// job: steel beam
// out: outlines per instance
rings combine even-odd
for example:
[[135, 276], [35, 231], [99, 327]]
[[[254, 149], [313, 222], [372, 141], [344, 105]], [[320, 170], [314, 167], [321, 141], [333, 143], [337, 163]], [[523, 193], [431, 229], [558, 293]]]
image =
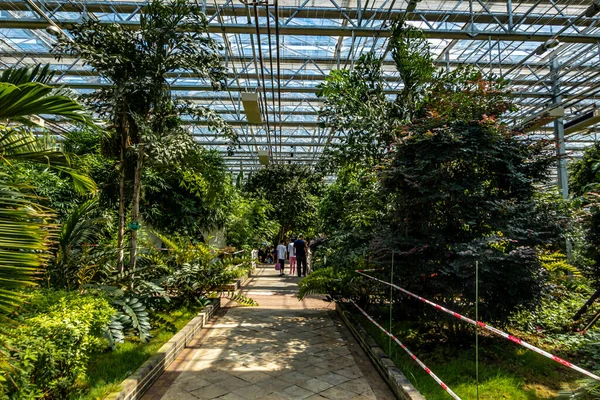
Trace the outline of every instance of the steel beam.
[[[555, 38], [564, 43], [600, 43], [600, 34], [593, 33], [581, 34], [565, 33], [557, 35], [551, 33], [518, 31], [507, 32], [503, 31], [493, 32], [488, 31], [480, 33], [462, 29], [423, 29], [424, 35], [429, 38], [436, 39], [481, 41], [490, 39], [508, 41], [543, 42]], [[314, 36], [363, 37], [389, 37], [391, 30], [378, 27], [346, 27], [324, 26], [312, 26], [299, 25], [295, 26], [280, 26], [280, 35]], [[2, 23], [2, 28], [22, 29], [44, 29], [48, 26], [48, 22], [29, 18], [3, 18]], [[257, 28], [251, 24], [241, 24], [237, 23], [223, 25], [211, 24], [208, 28], [209, 33], [248, 34], [254, 34]], [[135, 21], [118, 22], [129, 29], [139, 29], [139, 23]], [[74, 20], [60, 20], [61, 25], [67, 29], [80, 21]], [[259, 26], [259, 34], [268, 34], [267, 26]]]
[[[468, 12], [452, 10], [416, 10], [405, 15], [405, 10], [399, 8], [383, 12], [373, 9], [359, 10], [350, 6], [349, 8], [341, 8], [348, 19], [358, 21], [358, 19], [376, 21], [395, 19], [403, 15], [407, 21], [421, 22], [425, 19], [432, 22], [441, 21], [448, 23], [471, 23], [471, 16]], [[568, 23], [575, 15], [552, 15], [533, 13], [494, 12], [483, 10], [474, 14], [473, 20], [476, 23], [502, 25], [512, 28], [511, 20], [517, 20], [522, 25], [562, 26]], [[279, 14], [281, 18], [301, 19], [319, 17], [325, 19], [339, 20], [341, 16], [340, 8], [331, 7], [279, 6]], [[97, 2], [86, 2], [85, 7], [88, 13], [116, 14], [130, 14], [140, 12], [148, 2], [125, 1], [116, 3]], [[239, 5], [234, 5], [221, 9], [213, 4], [206, 4], [204, 12], [209, 17], [214, 15], [218, 12], [222, 17], [244, 16], [246, 12], [245, 6]], [[72, 2], [60, 1], [44, 1], [45, 5], [60, 12], [82, 12], [82, 7]], [[22, 2], [0, 2], [0, 10], [28, 11], [27, 6]], [[578, 22], [578, 26], [589, 26], [595, 23], [594, 19], [585, 19]], [[259, 17], [266, 17], [266, 12], [264, 8], [258, 8]]]

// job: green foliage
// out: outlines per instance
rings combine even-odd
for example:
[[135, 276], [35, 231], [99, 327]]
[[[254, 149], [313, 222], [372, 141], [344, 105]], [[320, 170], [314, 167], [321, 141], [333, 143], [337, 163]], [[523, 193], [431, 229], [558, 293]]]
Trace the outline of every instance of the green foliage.
[[98, 198], [93, 198], [82, 203], [73, 209], [63, 222], [57, 238], [57, 244], [52, 261], [48, 269], [47, 274], [53, 286], [57, 288], [78, 289], [84, 285], [89, 277], [89, 269], [95, 269], [98, 261], [89, 245], [98, 243], [102, 235], [108, 219], [98, 215]]
[[[537, 333], [552, 334], [566, 333], [577, 330], [581, 326], [581, 321], [573, 321], [573, 316], [585, 301], [590, 297], [591, 293], [589, 286], [585, 285], [580, 278], [568, 278], [575, 282], [566, 282], [566, 277], [564, 283], [556, 283], [545, 286], [541, 297], [533, 309], [521, 309], [510, 317], [511, 326], [522, 331], [533, 334]], [[599, 309], [594, 306], [594, 310]]]
[[[142, 10], [139, 29], [132, 30], [121, 24], [107, 24], [95, 19], [88, 19], [84, 22], [71, 27], [69, 37], [59, 37], [55, 50], [60, 54], [69, 54], [82, 59], [86, 65], [93, 67], [101, 77], [113, 84], [94, 92], [89, 98], [100, 114], [108, 116], [114, 126], [115, 134], [107, 136], [108, 142], [103, 147], [107, 150], [106, 154], [119, 160], [119, 188], [117, 197], [119, 201], [118, 238], [119, 256], [117, 260], [117, 269], [122, 270], [124, 266], [123, 247], [125, 224], [125, 210], [131, 200], [131, 220], [139, 223], [143, 172], [145, 164], [150, 163], [159, 166], [175, 165], [196, 148], [191, 132], [184, 125], [183, 115], [189, 115], [194, 121], [206, 122], [212, 131], [229, 138], [233, 146], [238, 141], [235, 132], [215, 112], [203, 106], [179, 100], [172, 96], [168, 76], [170, 72], [191, 73], [200, 78], [204, 78], [211, 82], [214, 89], [219, 89], [225, 85], [225, 69], [221, 62], [220, 44], [208, 35], [208, 20], [198, 6], [185, 0], [166, 2], [153, 0]], [[137, 260], [137, 231], [131, 231], [130, 265], [135, 268]], [[171, 183], [178, 177], [171, 176]], [[189, 171], [183, 170], [184, 178]], [[197, 174], [192, 172], [193, 177], [197, 179]]]
[[385, 152], [387, 144], [393, 139], [396, 122], [391, 116], [393, 107], [385, 98], [381, 61], [372, 53], [367, 53], [359, 58], [354, 69], [333, 70], [324, 83], [319, 86], [318, 96], [324, 98], [324, 103], [319, 112], [319, 119], [322, 126], [331, 130], [331, 136], [340, 138], [341, 142], [332, 144], [326, 148], [322, 161], [321, 167], [327, 170], [335, 171], [338, 166], [361, 164], [371, 165], [380, 159]]
[[260, 305], [259, 304], [259, 303], [253, 299], [243, 295], [243, 294], [231, 292], [223, 292], [224, 296], [229, 299], [243, 306], [247, 306], [251, 307]]
[[[412, 268], [402, 268], [398, 279], [425, 297], [467, 305], [474, 301], [474, 263], [479, 260], [480, 292], [480, 311], [486, 320], [502, 319], [517, 306], [533, 302], [540, 289], [540, 264], [537, 247], [559, 242], [560, 222], [544, 211], [546, 206], [537, 200], [535, 187], [544, 181], [552, 160], [542, 144], [527, 140], [503, 128], [493, 120], [475, 120], [484, 116], [473, 115], [474, 121], [468, 122], [430, 118], [408, 127], [405, 136], [397, 142], [381, 172], [383, 195], [387, 197], [391, 207], [386, 222], [387, 228], [380, 232], [379, 247], [400, 253], [399, 262]], [[477, 102], [479, 97], [474, 96], [472, 101]]]
[[332, 267], [324, 267], [316, 270], [300, 281], [298, 285], [299, 289], [297, 296], [300, 300], [309, 295], [319, 294], [324, 295], [328, 301], [338, 300], [348, 298], [365, 299], [369, 296], [365, 294], [369, 291], [363, 284], [363, 279], [353, 271], [346, 269], [339, 269]]
[[586, 275], [587, 275], [596, 281], [596, 287], [600, 278], [600, 198], [598, 194], [600, 190], [600, 144], [597, 144], [587, 149], [580, 160], [573, 161], [570, 165], [570, 175], [569, 188], [575, 199], [574, 203], [579, 207], [579, 215], [583, 225], [585, 241], [580, 249], [583, 256], [587, 262], [582, 268]]
[[[470, 310], [474, 302], [475, 262], [479, 261], [481, 290], [480, 311], [484, 320], [502, 320], [511, 310], [534, 301], [544, 282], [538, 248], [562, 249], [570, 215], [568, 208], [538, 194], [538, 188], [546, 182], [546, 174], [554, 159], [545, 143], [509, 130], [498, 118], [514, 108], [504, 80], [484, 80], [480, 73], [469, 67], [435, 73], [428, 43], [421, 31], [399, 24], [392, 28], [390, 50], [405, 88], [393, 102], [383, 96], [381, 62], [371, 55], [360, 58], [354, 71], [335, 71], [321, 88], [325, 102], [321, 117], [325, 126], [340, 134], [340, 140], [328, 157], [329, 166], [337, 167], [337, 181], [328, 189], [321, 205], [324, 229], [331, 238], [317, 252], [317, 257], [340, 271], [368, 263], [370, 257], [379, 259], [393, 252], [400, 267], [394, 278], [419, 294], [460, 309]], [[417, 305], [410, 312], [436, 319], [440, 316]]]
[[258, 170], [249, 177], [245, 187], [245, 191], [255, 197], [266, 199], [274, 209], [268, 215], [271, 220], [278, 221], [281, 226], [280, 238], [290, 231], [308, 233], [315, 229], [318, 197], [321, 193], [323, 176], [309, 167], [299, 164], [270, 164]]
[[232, 210], [225, 228], [227, 236], [227, 242], [235, 247], [252, 246], [266, 242], [270, 242], [277, 234], [280, 228], [279, 222], [272, 218], [274, 210], [273, 206], [266, 200], [261, 198], [249, 198], [236, 191], [232, 193]]
[[180, 165], [160, 166], [154, 166], [145, 169], [142, 179], [144, 187], [142, 195], [142, 215], [145, 221], [155, 228], [169, 234], [177, 233], [199, 238], [204, 231], [221, 228], [227, 223], [235, 194], [230, 175], [226, 168], [224, 161], [217, 152], [204, 150], [199, 144], [195, 144], [193, 149], [182, 161]]
[[222, 262], [217, 261], [206, 264], [201, 264], [195, 263], [193, 264], [185, 263], [178, 268], [166, 279], [165, 284], [166, 288], [184, 304], [189, 305], [196, 303], [199, 299], [203, 299], [217, 287], [228, 284], [231, 280], [231, 276], [225, 272], [225, 267]]
[[109, 393], [121, 390], [121, 383], [135, 371], [149, 358], [157, 352], [163, 344], [167, 342], [173, 335], [184, 327], [189, 321], [195, 317], [203, 307], [199, 306], [190, 308], [180, 306], [157, 312], [153, 319], [152, 341], [142, 343], [138, 340], [130, 340], [117, 345], [115, 350], [110, 352], [103, 351], [94, 353], [88, 362], [87, 375], [81, 382], [84, 389], [80, 395], [72, 398], [79, 400], [95, 400], [105, 398]]
[[390, 42], [391, 53], [397, 69], [403, 83], [403, 88], [401, 92], [397, 97], [395, 111], [400, 119], [410, 121], [421, 108], [425, 100], [425, 96], [427, 92], [428, 86], [434, 77], [435, 69], [429, 47], [429, 43], [421, 30], [402, 23], [396, 23], [392, 28]]
[[102, 333], [115, 311], [109, 306], [108, 301], [100, 296], [87, 295], [71, 292], [38, 291], [29, 299], [30, 303], [19, 319], [19, 325], [10, 335], [1, 337], [0, 341], [4, 343], [9, 355], [9, 361], [13, 368], [3, 371], [1, 376], [5, 395], [9, 398], [65, 398], [75, 390], [75, 382], [84, 376], [91, 353], [103, 348]]
[[93, 125], [92, 119], [76, 101], [54, 92], [52, 88], [44, 84], [48, 78], [47, 68], [34, 67], [23, 69], [9, 69], [0, 75], [0, 118], [3, 122], [0, 126], [0, 230], [2, 234], [0, 241], [0, 273], [2, 280], [0, 287], [0, 310], [3, 319], [19, 302], [22, 298], [15, 290], [24, 286], [33, 285], [39, 270], [48, 261], [48, 245], [53, 236], [52, 211], [37, 203], [30, 184], [14, 175], [15, 165], [25, 162], [52, 167], [71, 175], [75, 189], [84, 192], [96, 190], [94, 182], [85, 175], [73, 169], [69, 155], [58, 150], [54, 141], [44, 135], [45, 131], [37, 129], [35, 134], [31, 127], [31, 117], [40, 114], [46, 114], [60, 116], [72, 122]]
[[596, 192], [600, 187], [600, 143], [595, 143], [594, 145], [586, 149], [581, 159], [573, 161], [569, 166], [569, 191], [575, 196], [579, 197], [584, 195], [589, 192]]

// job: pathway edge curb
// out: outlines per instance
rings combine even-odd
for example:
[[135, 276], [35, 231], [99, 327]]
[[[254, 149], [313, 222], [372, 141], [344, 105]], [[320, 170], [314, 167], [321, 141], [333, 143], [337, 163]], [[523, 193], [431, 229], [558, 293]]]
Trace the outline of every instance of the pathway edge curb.
[[346, 309], [344, 304], [336, 302], [336, 311], [359, 344], [363, 349], [379, 373], [386, 382], [396, 397], [401, 400], [426, 400], [400, 370], [396, 367], [392, 361], [372, 338], [353, 317]]
[[122, 390], [110, 394], [104, 399], [111, 400], [126, 400], [139, 399], [144, 394], [186, 347], [197, 335], [204, 326], [220, 307], [220, 298], [211, 299], [211, 304], [207, 306], [195, 317], [191, 320], [153, 355], [147, 360], [129, 377], [121, 383]]

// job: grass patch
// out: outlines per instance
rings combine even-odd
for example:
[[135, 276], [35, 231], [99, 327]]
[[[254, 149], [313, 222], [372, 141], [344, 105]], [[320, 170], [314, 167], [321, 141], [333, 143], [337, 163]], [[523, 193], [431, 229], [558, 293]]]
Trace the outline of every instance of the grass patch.
[[81, 400], [102, 399], [110, 393], [119, 390], [121, 382], [134, 372], [151, 356], [157, 352], [160, 347], [170, 339], [192, 319], [196, 316], [203, 307], [199, 306], [190, 308], [182, 307], [169, 311], [155, 313], [167, 322], [161, 323], [152, 333], [153, 338], [147, 343], [142, 343], [138, 341], [130, 341], [117, 345], [117, 349], [114, 351], [92, 355], [87, 372], [87, 381], [81, 384], [86, 387], [85, 394], [77, 395], [74, 399]]
[[[479, 347], [479, 400], [511, 399], [516, 400], [553, 399], [563, 392], [575, 391], [579, 386], [582, 376], [542, 356], [523, 348], [494, 337], [480, 336]], [[394, 334], [463, 400], [476, 399], [477, 387], [475, 361], [474, 334], [472, 343], [461, 347], [442, 343], [420, 342], [415, 337], [415, 330], [407, 323], [394, 324]], [[446, 400], [451, 397], [428, 375], [393, 341], [390, 350], [388, 336], [351, 307], [347, 307], [354, 317], [377, 342], [399, 368], [427, 400]]]

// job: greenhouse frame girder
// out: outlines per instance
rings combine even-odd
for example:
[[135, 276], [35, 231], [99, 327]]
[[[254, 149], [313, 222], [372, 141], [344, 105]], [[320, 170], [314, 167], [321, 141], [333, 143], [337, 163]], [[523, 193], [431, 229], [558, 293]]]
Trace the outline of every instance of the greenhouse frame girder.
[[[334, 68], [354, 68], [355, 59], [371, 50], [383, 58], [385, 91], [391, 99], [403, 87], [387, 46], [391, 20], [401, 19], [424, 30], [439, 68], [452, 69], [464, 65], [473, 65], [485, 75], [509, 79], [515, 102], [520, 110], [505, 117], [508, 123], [514, 124], [549, 107], [565, 107], [567, 121], [595, 106], [600, 92], [600, 15], [588, 15], [592, 0], [515, 1], [451, 0], [425, 0], [415, 3], [404, 0], [279, 0], [278, 12], [262, 3], [257, 8], [259, 33], [257, 37], [253, 8], [232, 0], [197, 1], [207, 16], [211, 37], [223, 44], [224, 65], [228, 68], [227, 89], [217, 93], [211, 92], [209, 83], [191, 74], [173, 73], [168, 76], [174, 95], [181, 99], [211, 107], [235, 128], [242, 144], [234, 156], [229, 156], [223, 141], [210, 135], [203, 124], [190, 122], [190, 128], [199, 141], [222, 152], [229, 166], [242, 161], [252, 169], [259, 167], [257, 152], [262, 149], [270, 149], [273, 162], [290, 162], [291, 150], [313, 152], [313, 156], [292, 158], [294, 162], [315, 163], [324, 149], [337, 139], [318, 123], [318, 112], [323, 100], [317, 97], [318, 87]], [[102, 1], [70, 0], [0, 0], [0, 69], [37, 63], [49, 63], [56, 74], [55, 84], [69, 86], [77, 91], [85, 93], [108, 84], [79, 59], [64, 55], [59, 62], [50, 51], [55, 39], [45, 31], [50, 23], [66, 31], [71, 24], [90, 18], [106, 23], [120, 23], [135, 30], [147, 1], [123, 0]], [[247, 124], [239, 92], [259, 91], [262, 112], [271, 122], [270, 126]], [[591, 127], [571, 141], [566, 137], [567, 156], [579, 156], [582, 147], [596, 140], [596, 127]], [[270, 53], [267, 43], [268, 34], [281, 40], [281, 70], [269, 70], [271, 57], [275, 60], [275, 48]], [[550, 137], [555, 131], [553, 124], [539, 129], [540, 135]], [[545, 44], [558, 39], [558, 47], [537, 54]], [[69, 129], [62, 121], [48, 121], [54, 129]], [[263, 90], [259, 72], [264, 69], [269, 83]], [[257, 52], [260, 41], [263, 50], [261, 66]], [[281, 109], [273, 103], [279, 98], [282, 102]], [[279, 23], [279, 31], [275, 33], [275, 18]]]

